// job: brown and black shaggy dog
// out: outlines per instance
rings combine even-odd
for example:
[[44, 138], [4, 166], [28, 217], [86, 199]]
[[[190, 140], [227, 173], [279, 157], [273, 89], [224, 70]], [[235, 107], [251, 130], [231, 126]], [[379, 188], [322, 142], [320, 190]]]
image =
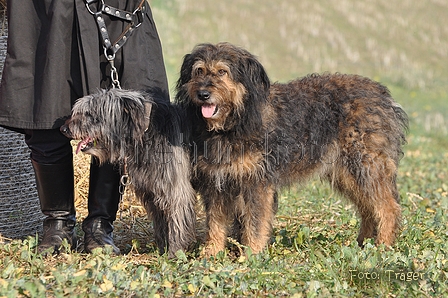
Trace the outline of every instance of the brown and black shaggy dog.
[[178, 250], [186, 250], [195, 240], [195, 227], [196, 217], [194, 208], [196, 201], [195, 192], [190, 184], [191, 172], [190, 158], [184, 138], [188, 138], [188, 130], [185, 121], [186, 114], [178, 107], [162, 100], [161, 93], [155, 92], [150, 94], [142, 91], [112, 89], [107, 91], [102, 90], [97, 93], [80, 98], [74, 105], [71, 117], [61, 129], [64, 134], [71, 138], [80, 140], [77, 150], [93, 155], [101, 162], [110, 162], [121, 166], [126, 165], [130, 180], [136, 195], [142, 202], [148, 214], [153, 218], [155, 239], [160, 251], [165, 252], [167, 248], [169, 256], [173, 257]]
[[387, 88], [367, 78], [355, 75], [331, 74], [314, 74], [283, 84], [277, 83], [271, 84], [264, 68], [256, 58], [247, 51], [227, 43], [198, 45], [191, 53], [185, 56], [177, 86], [176, 101], [186, 109], [193, 123], [195, 174], [195, 184], [205, 205], [208, 231], [204, 253], [211, 256], [225, 249], [227, 235], [233, 230], [241, 243], [251, 248], [254, 253], [260, 252], [269, 242], [274, 217], [277, 205], [277, 194], [280, 188], [296, 182], [303, 182], [316, 175], [329, 182], [332, 186], [356, 205], [362, 220], [358, 240], [359, 245], [363, 244], [364, 239], [374, 237], [377, 244], [393, 245], [400, 225], [399, 194], [396, 187], [397, 168], [407, 127], [407, 115], [392, 98]]

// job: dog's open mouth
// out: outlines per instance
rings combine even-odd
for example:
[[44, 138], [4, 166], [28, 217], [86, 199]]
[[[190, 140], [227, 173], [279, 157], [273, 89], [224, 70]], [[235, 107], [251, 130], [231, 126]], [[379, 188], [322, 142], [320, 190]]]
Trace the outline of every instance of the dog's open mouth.
[[202, 106], [202, 114], [204, 118], [211, 118], [217, 114], [218, 110], [218, 106], [214, 104], [205, 104], [203, 105]]
[[79, 142], [77, 146], [76, 153], [77, 154], [81, 151], [83, 152], [94, 147], [95, 144], [94, 139], [90, 138], [91, 137], [87, 137], [85, 138]]

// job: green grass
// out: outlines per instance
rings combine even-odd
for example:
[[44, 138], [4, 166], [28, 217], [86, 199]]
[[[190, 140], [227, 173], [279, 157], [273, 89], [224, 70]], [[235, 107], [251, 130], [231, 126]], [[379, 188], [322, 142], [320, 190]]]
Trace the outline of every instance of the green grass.
[[[152, 0], [154, 14], [163, 44], [170, 83], [174, 85], [183, 55], [190, 51], [195, 44], [205, 42], [229, 41], [243, 46], [259, 56], [273, 80], [285, 81], [310, 72], [336, 71], [362, 74], [383, 82], [410, 116], [410, 131], [404, 157], [400, 165], [398, 182], [403, 212], [403, 226], [396, 244], [391, 251], [368, 244], [362, 251], [355, 242], [359, 223], [354, 208], [333, 193], [327, 185], [312, 181], [304, 187], [293, 187], [283, 192], [271, 244], [264, 253], [238, 258], [227, 252], [210, 261], [199, 257], [200, 247], [186, 254], [179, 254], [177, 260], [169, 260], [154, 251], [152, 239], [147, 244], [129, 243], [124, 256], [114, 257], [106, 253], [84, 254], [74, 252], [44, 259], [35, 252], [36, 238], [0, 243], [0, 297], [40, 297], [99, 297], [247, 296], [338, 297], [444, 297], [448, 291], [448, 151], [448, 95], [446, 89], [448, 82], [448, 31], [447, 4], [442, 1], [425, 1], [405, 0], [395, 5], [390, 1], [296, 1], [230, 0], [226, 1]], [[123, 230], [116, 233], [128, 233], [128, 229], [121, 224]], [[237, 243], [231, 246], [238, 251]]]

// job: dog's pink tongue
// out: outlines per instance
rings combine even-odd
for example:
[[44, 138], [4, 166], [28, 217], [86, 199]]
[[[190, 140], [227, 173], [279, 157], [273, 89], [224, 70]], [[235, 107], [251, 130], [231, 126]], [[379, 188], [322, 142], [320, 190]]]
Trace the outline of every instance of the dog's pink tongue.
[[76, 155], [77, 154], [92, 140], [89, 138], [87, 138], [83, 140], [78, 143], [76, 151]]
[[204, 118], [211, 118], [213, 116], [216, 109], [216, 105], [212, 104], [204, 104], [202, 107], [202, 114]]

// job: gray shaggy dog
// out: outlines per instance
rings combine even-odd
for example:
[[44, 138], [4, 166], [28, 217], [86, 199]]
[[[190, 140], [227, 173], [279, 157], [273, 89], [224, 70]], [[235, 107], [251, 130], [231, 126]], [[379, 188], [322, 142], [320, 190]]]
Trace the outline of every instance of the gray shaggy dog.
[[81, 151], [95, 156], [101, 163], [108, 162], [126, 166], [133, 187], [136, 195], [142, 202], [149, 216], [154, 222], [155, 240], [159, 249], [163, 253], [168, 249], [168, 255], [172, 258], [177, 250], [186, 250], [195, 239], [195, 194], [190, 182], [190, 163], [188, 150], [184, 144], [184, 138], [188, 137], [188, 131], [183, 121], [186, 117], [178, 107], [161, 99], [163, 95], [157, 92], [148, 93], [140, 91], [113, 89], [109, 90], [101, 90], [97, 93], [80, 98], [74, 105], [71, 117], [60, 130], [71, 139], [81, 140], [78, 145], [77, 152]]

